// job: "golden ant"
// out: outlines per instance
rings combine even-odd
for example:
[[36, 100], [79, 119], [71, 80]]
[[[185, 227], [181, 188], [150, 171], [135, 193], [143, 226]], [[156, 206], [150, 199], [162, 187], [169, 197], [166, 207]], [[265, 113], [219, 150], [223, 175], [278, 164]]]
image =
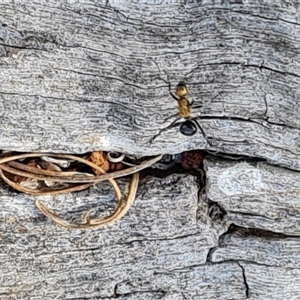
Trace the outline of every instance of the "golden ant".
[[[208, 140], [204, 131], [200, 125], [195, 118], [192, 118], [191, 113], [191, 107], [194, 102], [191, 102], [187, 99], [188, 91], [187, 87], [184, 82], [179, 82], [176, 88], [175, 92], [176, 96], [172, 93], [171, 88], [171, 84], [168, 75], [168, 81], [161, 78], [164, 82], [168, 84], [169, 90], [170, 95], [177, 101], [178, 105], [178, 109], [180, 118], [178, 118], [165, 128], [161, 129], [158, 134], [151, 138], [150, 143], [159, 135], [163, 132], [175, 126], [180, 125], [180, 131], [183, 135], [190, 136], [194, 135], [197, 131], [197, 125], [200, 130], [207, 143], [211, 146], [210, 142]], [[179, 119], [184, 117], [185, 121], [177, 123]], [[160, 72], [160, 69], [156, 62], [154, 61], [159, 70]]]

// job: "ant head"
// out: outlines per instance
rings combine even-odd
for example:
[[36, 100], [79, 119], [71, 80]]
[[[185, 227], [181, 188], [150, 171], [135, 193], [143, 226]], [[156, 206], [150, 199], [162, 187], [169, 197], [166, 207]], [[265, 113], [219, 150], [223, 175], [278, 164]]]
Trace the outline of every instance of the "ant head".
[[177, 86], [175, 94], [179, 97], [184, 97], [188, 94], [188, 90], [187, 87], [184, 82], [179, 82], [179, 84]]

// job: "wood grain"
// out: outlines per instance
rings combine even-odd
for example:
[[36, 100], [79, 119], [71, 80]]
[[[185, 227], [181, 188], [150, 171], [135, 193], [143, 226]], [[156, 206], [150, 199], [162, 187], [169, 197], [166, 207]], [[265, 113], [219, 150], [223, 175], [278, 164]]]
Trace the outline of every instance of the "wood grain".
[[[13, 193], [3, 188], [1, 199], [1, 210], [5, 217], [1, 225], [1, 259], [5, 277], [3, 277], [0, 292], [1, 297], [9, 294], [13, 299], [41, 297], [45, 299], [86, 297], [91, 298], [111, 297], [115, 291], [120, 295], [128, 293], [127, 281], [145, 280], [144, 290], [152, 290], [154, 286], [147, 288], [147, 282], [150, 275], [158, 281], [168, 285], [178, 282], [179, 286], [169, 289], [175, 292], [184, 290], [202, 294], [198, 286], [202, 271], [207, 269], [210, 273], [217, 267], [200, 267], [205, 263], [209, 249], [216, 246], [219, 234], [224, 232], [226, 228], [218, 227], [214, 228], [202, 211], [197, 212], [198, 200], [198, 184], [192, 175], [171, 175], [163, 179], [146, 177], [141, 181], [139, 194], [132, 208], [123, 219], [103, 229], [94, 231], [76, 230], [71, 231], [55, 225], [52, 221], [48, 220], [35, 208], [32, 196]], [[114, 194], [110, 185], [102, 183], [97, 188], [70, 194], [54, 196], [39, 196], [41, 200], [59, 214], [72, 220], [80, 217], [87, 209], [94, 207], [97, 215], [105, 214], [105, 211], [114, 210]], [[242, 270], [235, 265], [229, 264], [219, 268], [229, 271], [228, 278], [235, 276], [240, 278], [228, 293], [240, 293], [244, 288], [239, 275]], [[228, 280], [221, 273], [213, 285], [219, 289]], [[198, 275], [194, 279], [194, 271], [190, 266], [195, 266]], [[186, 283], [186, 274], [195, 282]], [[209, 293], [214, 294], [214, 288], [210, 288]], [[123, 191], [125, 181], [121, 182]]]
[[220, 206], [224, 208], [227, 213], [226, 218], [228, 222], [232, 222], [237, 225], [245, 227], [252, 227], [293, 235], [299, 235], [300, 231], [298, 222], [300, 210], [299, 201], [299, 172], [289, 170], [269, 165], [264, 162], [253, 163], [244, 161], [238, 162], [222, 160], [207, 159], [205, 162], [206, 173], [208, 177], [207, 186], [207, 198], [213, 201], [217, 201]]
[[[35, 299], [168, 299], [299, 299], [299, 263], [298, 258], [299, 216], [300, 118], [299, 86], [300, 82], [300, 10], [297, 1], [254, 1], [234, 0], [198, 1], [194, 0], [154, 1], [40, 1], [0, 0], [0, 149], [30, 152], [83, 153], [95, 150], [116, 151], [136, 157], [179, 153], [194, 149], [208, 150], [212, 155], [243, 156], [243, 161], [228, 160], [223, 157], [207, 157], [204, 164], [206, 185], [199, 198], [199, 178], [178, 172], [161, 179], [151, 176], [143, 177], [134, 206], [122, 220], [98, 231], [71, 231], [58, 227], [39, 213], [34, 206], [34, 197], [12, 191], [2, 184], [0, 190], [0, 255], [1, 261], [0, 300]], [[79, 220], [83, 212], [92, 207], [96, 208], [95, 216], [103, 216], [115, 206], [112, 188], [104, 182], [78, 193], [38, 198], [57, 213], [71, 221]], [[180, 81], [185, 81], [189, 91], [188, 100], [194, 101], [192, 113], [202, 127], [212, 146], [208, 147], [200, 132], [190, 137], [181, 135], [177, 126], [164, 131], [150, 144], [151, 138], [177, 119], [177, 102], [170, 96], [167, 81], [169, 77], [173, 92]], [[121, 179], [123, 191], [127, 179]]]
[[196, 1], [178, 1], [138, 5], [134, 2], [118, 3], [86, 1], [58, 3], [45, 1], [13, 2], [2, 1], [0, 13], [2, 24], [0, 34], [2, 38], [0, 106], [2, 127], [1, 136], [1, 147], [8, 150], [43, 151], [81, 153], [97, 149], [117, 151], [144, 156], [165, 153], [176, 153], [195, 148], [199, 149], [208, 147], [200, 133], [192, 137], [181, 136], [177, 127], [164, 132], [150, 145], [151, 138], [177, 118], [176, 103], [169, 94], [167, 85], [162, 79], [166, 80], [169, 75], [173, 90], [180, 80], [185, 80], [190, 90], [190, 100], [195, 100], [193, 116], [198, 119], [212, 144], [211, 150], [265, 158], [269, 161], [299, 170], [299, 90], [299, 27], [297, 23], [300, 14], [296, 3], [287, 5], [285, 1], [251, 3], [218, 1], [213, 4]]

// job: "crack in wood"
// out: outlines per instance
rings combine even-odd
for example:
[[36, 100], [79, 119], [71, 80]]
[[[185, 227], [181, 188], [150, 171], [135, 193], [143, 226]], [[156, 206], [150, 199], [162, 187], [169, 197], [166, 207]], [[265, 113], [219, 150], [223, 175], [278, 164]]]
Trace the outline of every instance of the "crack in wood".
[[249, 285], [248, 285], [246, 276], [244, 267], [237, 261], [237, 264], [241, 267], [244, 281], [245, 286], [245, 290], [246, 298], [249, 299], [250, 293]]

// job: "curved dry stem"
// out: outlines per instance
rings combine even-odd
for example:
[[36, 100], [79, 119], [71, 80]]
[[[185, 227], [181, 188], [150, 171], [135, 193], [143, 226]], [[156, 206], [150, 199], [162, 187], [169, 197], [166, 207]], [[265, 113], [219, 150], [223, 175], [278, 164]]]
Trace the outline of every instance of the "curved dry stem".
[[[59, 154], [36, 153], [34, 154], [26, 154], [13, 156], [0, 159], [0, 169], [1, 168], [9, 173], [29, 178], [34, 178], [38, 180], [51, 180], [57, 182], [82, 183], [94, 183], [121, 177], [130, 175], [134, 173], [138, 172], [152, 165], [161, 159], [163, 155], [160, 155], [154, 158], [144, 162], [137, 166], [132, 167], [118, 171], [109, 173], [105, 173], [104, 170], [98, 166], [93, 163], [86, 160], [82, 158], [71, 155]], [[17, 159], [29, 157], [37, 157], [44, 156], [47, 155], [55, 157], [74, 159], [87, 165], [93, 168], [97, 169], [104, 174], [96, 176], [91, 176], [78, 174], [72, 175], [67, 174], [63, 178], [62, 175], [58, 176], [54, 176], [38, 174], [32, 174], [34, 173], [18, 170], [20, 169], [11, 168], [5, 165], [1, 165], [6, 162], [12, 161]], [[61, 172], [61, 174], [67, 173], [70, 172]], [[38, 173], [38, 171], [35, 172]]]
[[69, 171], [65, 172], [61, 171], [55, 171], [40, 169], [36, 167], [31, 166], [15, 161], [9, 161], [11, 162], [7, 162], [4, 166], [8, 166], [18, 170], [23, 170], [31, 173], [43, 175], [57, 176], [61, 177], [68, 176], [80, 175], [91, 176], [93, 177], [94, 175], [92, 174], [76, 172], [77, 171]]
[[84, 214], [83, 219], [84, 223], [71, 223], [61, 218], [48, 208], [44, 205], [37, 199], [35, 202], [35, 204], [40, 211], [47, 217], [54, 221], [58, 225], [65, 227], [69, 229], [94, 229], [103, 227], [122, 218], [128, 211], [132, 205], [134, 201], [136, 194], [138, 186], [139, 180], [139, 173], [135, 173], [132, 177], [130, 185], [126, 203], [123, 201], [119, 202], [113, 214], [110, 215], [103, 218], [88, 219], [89, 213], [90, 215], [91, 210], [90, 210]]
[[21, 192], [22, 192], [36, 196], [49, 195], [55, 195], [59, 194], [72, 192], [79, 191], [86, 189], [93, 185], [93, 183], [83, 184], [65, 188], [53, 190], [54, 189], [37, 189], [35, 190], [24, 187], [8, 179], [2, 171], [1, 167], [0, 169], [0, 175], [3, 180], [9, 185], [13, 188]]
[[[99, 170], [102, 173], [106, 173], [103, 169], [95, 164], [86, 160], [82, 158], [71, 155], [58, 154], [28, 153], [30, 154], [14, 155], [16, 156], [7, 157], [0, 159], [0, 168], [10, 173], [21, 176], [29, 178], [34, 178], [38, 180], [51, 180], [57, 182], [70, 182], [65, 178], [45, 175], [33, 174], [29, 172], [24, 172], [1, 164], [7, 162], [12, 161], [17, 159], [31, 157], [40, 157], [46, 155], [57, 157], [62, 157], [71, 159], [76, 160], [90, 166], [95, 169]], [[24, 190], [23, 187], [14, 183], [12, 186], [12, 182], [7, 179], [5, 180], [3, 172], [0, 173], [0, 174], [4, 181], [14, 188], [20, 191], [20, 188], [22, 188], [24, 192], [34, 194], [34, 191], [29, 189]], [[110, 177], [107, 178], [113, 187], [116, 194], [118, 200], [121, 200], [122, 195], [120, 190], [115, 180]], [[74, 183], [83, 183], [87, 181], [82, 180], [78, 181], [78, 180]], [[60, 190], [60, 193], [65, 193], [68, 188]], [[55, 195], [58, 194], [57, 191], [53, 191]], [[93, 181], [87, 182], [92, 183]], [[70, 181], [73, 182], [75, 181]]]
[[[44, 195], [52, 195], [82, 190], [89, 187], [95, 183], [107, 180], [112, 184], [117, 198], [117, 205], [113, 214], [102, 218], [88, 219], [92, 209], [85, 213], [83, 217], [83, 223], [71, 223], [61, 218], [45, 206], [38, 200], [35, 201], [36, 206], [43, 214], [51, 219], [59, 225], [72, 229], [79, 228], [86, 229], [99, 228], [117, 220], [124, 216], [134, 202], [139, 180], [139, 171], [148, 167], [161, 159], [163, 155], [160, 155], [154, 158], [144, 162], [139, 165], [119, 171], [104, 174], [105, 172], [102, 168], [91, 162], [83, 158], [72, 155], [64, 154], [42, 153], [29, 153], [6, 157], [0, 159], [0, 177], [13, 188], [21, 192], [24, 192], [35, 196]], [[43, 156], [48, 156], [76, 160], [100, 171], [101, 175], [95, 176], [88, 174], [81, 174], [77, 172], [59, 172], [43, 170], [16, 162], [14, 160], [32, 157], [40, 157]], [[7, 178], [3, 171], [16, 175], [28, 178], [32, 178], [38, 180], [50, 180], [56, 182], [72, 183], [75, 184], [82, 183], [78, 185], [56, 190], [40, 189], [34, 190], [21, 186]], [[119, 187], [113, 178], [117, 178], [133, 174], [126, 203], [122, 198], [121, 192]], [[9, 163], [10, 166], [4, 164]]]

